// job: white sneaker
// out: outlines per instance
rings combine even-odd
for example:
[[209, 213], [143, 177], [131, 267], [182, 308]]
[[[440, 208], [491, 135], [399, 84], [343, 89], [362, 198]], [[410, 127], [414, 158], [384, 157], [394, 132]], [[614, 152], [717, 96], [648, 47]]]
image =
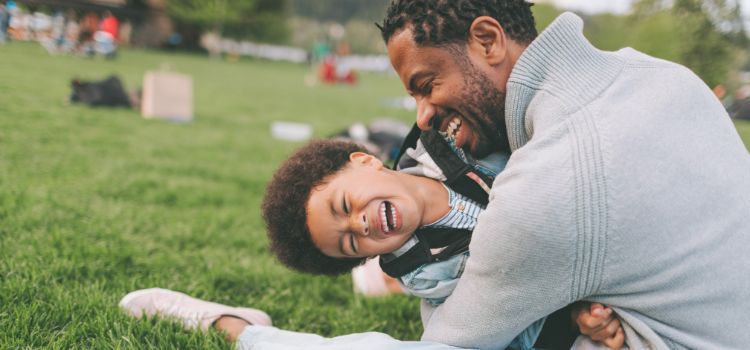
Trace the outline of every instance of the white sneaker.
[[244, 320], [253, 325], [271, 326], [271, 318], [264, 312], [250, 308], [233, 307], [194, 298], [182, 293], [160, 288], [151, 288], [132, 292], [123, 297], [118, 305], [127, 313], [135, 317], [152, 316], [156, 315], [175, 318], [181, 321], [187, 329], [200, 329], [204, 331], [208, 330], [216, 320], [223, 316], [233, 316]]

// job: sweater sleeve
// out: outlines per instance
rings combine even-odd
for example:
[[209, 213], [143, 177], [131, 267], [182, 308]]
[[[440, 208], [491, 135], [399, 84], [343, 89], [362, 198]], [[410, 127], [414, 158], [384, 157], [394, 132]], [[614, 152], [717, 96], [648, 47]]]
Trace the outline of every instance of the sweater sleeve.
[[581, 210], [573, 193], [576, 183], [568, 143], [564, 137], [544, 144], [529, 144], [514, 153], [506, 169], [495, 181], [487, 209], [479, 218], [470, 247], [471, 255], [467, 262], [466, 268], [452, 296], [441, 306], [434, 308], [423, 308], [424, 333], [422, 339], [466, 348], [495, 349], [506, 347], [512, 339], [535, 321], [571, 303], [580, 297], [575, 286], [581, 278], [576, 276], [587, 274], [576, 261], [582, 259], [578, 246], [578, 221], [582, 219]]

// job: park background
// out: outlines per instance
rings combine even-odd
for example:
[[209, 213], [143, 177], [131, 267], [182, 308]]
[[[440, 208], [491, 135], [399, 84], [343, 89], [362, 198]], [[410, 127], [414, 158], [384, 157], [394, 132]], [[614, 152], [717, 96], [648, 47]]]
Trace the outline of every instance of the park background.
[[[376, 57], [386, 52], [373, 23], [382, 18], [387, 1], [353, 0], [77, 1], [16, 1], [19, 10], [51, 17], [67, 4], [79, 12], [111, 10], [121, 21], [133, 21], [133, 40], [121, 43], [115, 59], [49, 51], [42, 30], [0, 47], [0, 348], [232, 348], [218, 333], [193, 333], [165, 320], [134, 321], [118, 310], [117, 301], [130, 290], [157, 286], [232, 305], [252, 306], [267, 311], [280, 328], [331, 335], [380, 330], [401, 339], [418, 339], [421, 331], [417, 298], [402, 296], [367, 298], [354, 294], [350, 277], [330, 278], [304, 276], [284, 269], [269, 253], [259, 208], [266, 184], [278, 164], [301, 143], [272, 138], [270, 127], [277, 120], [311, 125], [314, 137], [327, 137], [355, 123], [386, 117], [411, 123], [414, 115], [409, 103], [393, 103], [407, 97], [397, 77], [389, 70], [358, 71], [356, 84], [322, 83], [315, 62], [296, 63], [251, 57], [229, 47], [211, 55], [201, 45], [201, 36], [208, 32], [236, 42], [262, 43], [311, 51], [320, 43], [348, 43], [346, 56]], [[609, 50], [627, 46], [689, 66], [712, 88], [722, 84], [725, 93], [721, 97], [729, 110], [747, 98], [742, 87], [749, 83], [748, 40], [740, 4], [732, 1], [642, 0], [615, 14], [584, 14], [587, 35], [597, 47]], [[128, 88], [138, 88], [145, 72], [163, 69], [190, 75], [194, 85], [194, 117], [188, 121], [142, 119], [138, 110], [71, 105], [67, 100], [72, 78], [97, 80], [116, 73]], [[542, 30], [562, 9], [544, 1], [533, 7]], [[750, 144], [750, 121], [734, 120], [744, 143]], [[169, 23], [165, 30], [147, 24], [156, 16], [156, 23]], [[138, 42], [136, 33], [149, 39]]]

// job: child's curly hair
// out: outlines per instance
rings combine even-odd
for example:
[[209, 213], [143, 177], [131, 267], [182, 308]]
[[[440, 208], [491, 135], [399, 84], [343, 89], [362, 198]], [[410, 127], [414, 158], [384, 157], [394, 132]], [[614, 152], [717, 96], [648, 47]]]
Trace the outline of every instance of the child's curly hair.
[[307, 203], [314, 188], [325, 183], [326, 179], [345, 167], [349, 162], [349, 155], [354, 152], [368, 152], [362, 147], [352, 142], [328, 140], [317, 140], [312, 142], [298, 150], [280, 166], [267, 188], [261, 211], [267, 227], [268, 236], [271, 242], [271, 250], [285, 266], [301, 272], [322, 275], [340, 275], [365, 262], [366, 258], [335, 258], [324, 255], [313, 243], [307, 223]]

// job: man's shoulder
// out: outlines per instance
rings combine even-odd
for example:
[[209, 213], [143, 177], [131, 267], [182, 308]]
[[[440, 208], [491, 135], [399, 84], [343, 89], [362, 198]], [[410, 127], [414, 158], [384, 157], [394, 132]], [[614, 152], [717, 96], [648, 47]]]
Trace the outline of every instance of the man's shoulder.
[[[641, 72], [655, 78], [659, 77], [662, 78], [661, 74], [674, 78], [680, 78], [678, 77], [693, 79], [698, 78], [690, 69], [678, 63], [648, 55], [630, 47], [625, 47], [613, 53], [622, 59], [624, 63], [624, 72]], [[659, 73], [656, 75], [653, 73]]]

